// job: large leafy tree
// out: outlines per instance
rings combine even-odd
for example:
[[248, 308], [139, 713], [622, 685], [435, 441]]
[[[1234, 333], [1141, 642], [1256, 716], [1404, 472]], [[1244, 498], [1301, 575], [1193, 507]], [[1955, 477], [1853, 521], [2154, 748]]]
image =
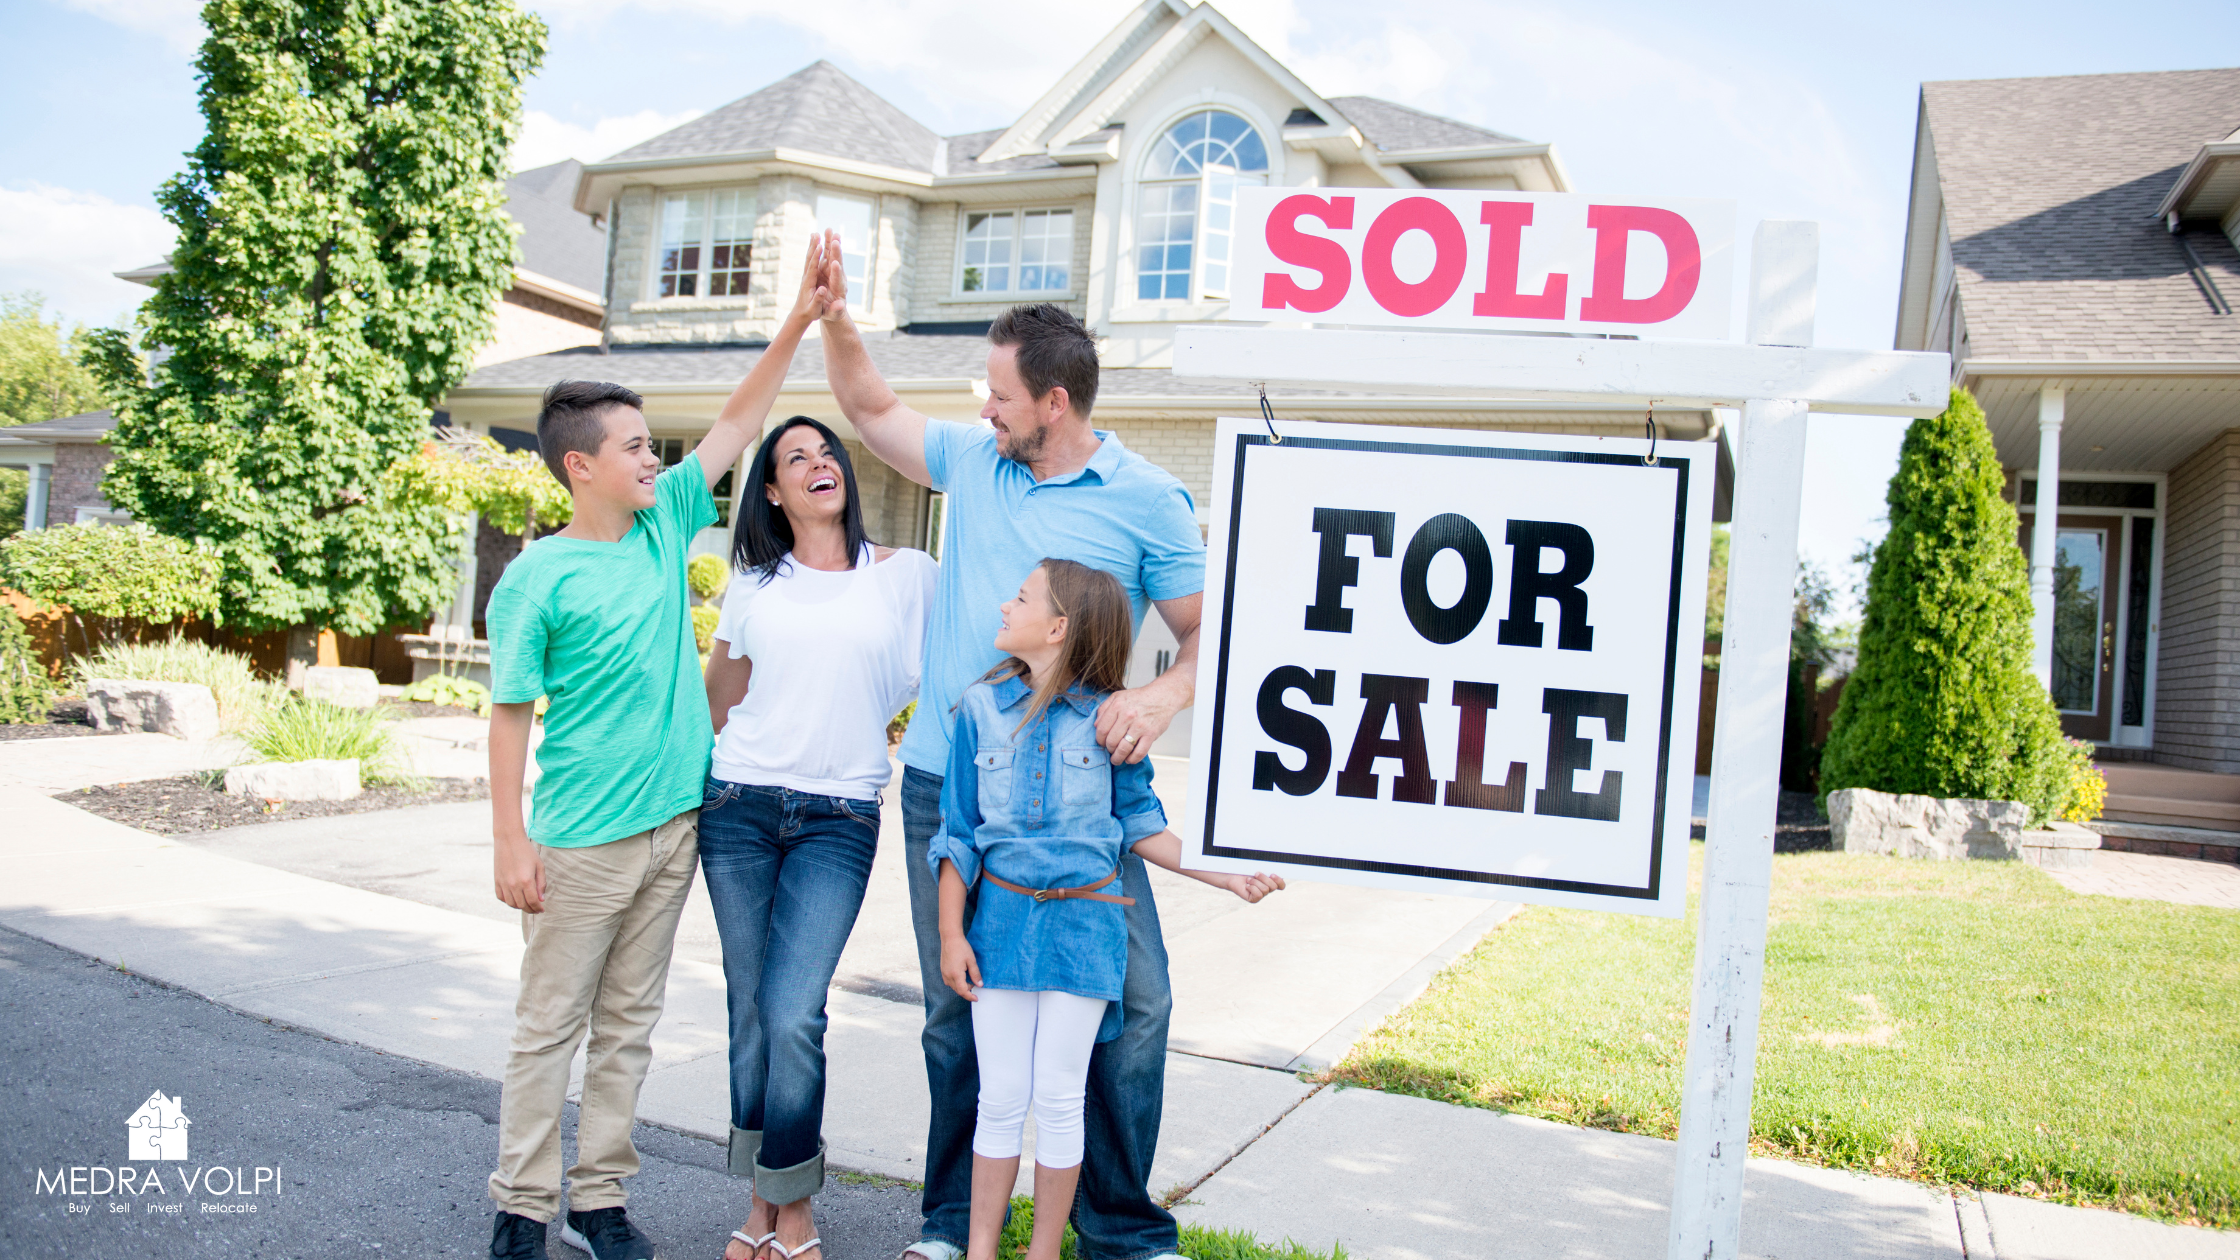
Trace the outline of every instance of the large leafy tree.
[[2031, 670], [2031, 604], [2016, 511], [2002, 496], [2003, 473], [1980, 407], [1967, 391], [1954, 389], [1946, 412], [1911, 424], [1887, 495], [1890, 529], [1874, 554], [1855, 668], [1840, 699], [1820, 766], [1822, 792], [1853, 787], [1953, 798], [2018, 800], [2029, 805], [2040, 824], [2063, 806], [2069, 791], [2070, 759], [2051, 700]]
[[492, 333], [495, 304], [509, 284], [515, 248], [501, 190], [526, 77], [541, 61], [544, 25], [505, 0], [212, 0], [203, 12], [210, 33], [197, 60], [207, 135], [158, 198], [179, 233], [173, 266], [139, 316], [142, 343], [159, 351], [144, 365], [119, 335], [100, 336], [96, 361], [118, 413], [106, 497], [165, 534], [211, 541], [223, 557], [220, 614], [247, 629], [310, 625], [361, 634], [428, 612], [447, 596], [455, 517], [398, 487], [395, 470], [421, 448], [433, 404], [469, 370], [474, 352]]
[[[101, 408], [101, 389], [85, 361], [87, 329], [65, 329], [61, 318], [48, 319], [43, 297], [35, 293], [0, 293], [0, 427], [33, 423]], [[0, 469], [0, 535], [13, 531], [24, 515], [29, 476], [21, 470]]]

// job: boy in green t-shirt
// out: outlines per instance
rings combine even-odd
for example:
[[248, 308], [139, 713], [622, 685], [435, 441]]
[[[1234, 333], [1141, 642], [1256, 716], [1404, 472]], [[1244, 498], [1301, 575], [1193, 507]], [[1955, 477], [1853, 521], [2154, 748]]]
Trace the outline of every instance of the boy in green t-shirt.
[[[545, 1260], [545, 1226], [560, 1212], [560, 1124], [575, 1049], [591, 1030], [563, 1239], [600, 1260], [648, 1260], [654, 1249], [625, 1215], [623, 1181], [640, 1166], [630, 1137], [677, 927], [697, 863], [697, 815], [714, 739], [689, 612], [685, 563], [693, 536], [719, 518], [711, 487], [757, 437], [804, 331], [823, 311], [816, 290], [820, 253], [813, 241], [797, 305], [691, 456], [664, 472], [635, 392], [614, 384], [564, 380], [546, 391], [537, 429], [542, 458], [574, 498], [570, 525], [529, 545], [506, 569], [487, 606], [493, 683], [490, 746], [496, 896], [522, 912], [525, 952], [501, 1107], [499, 1164], [488, 1185], [499, 1208], [489, 1251], [494, 1260]], [[525, 828], [522, 788], [537, 698], [549, 697], [533, 816]]]

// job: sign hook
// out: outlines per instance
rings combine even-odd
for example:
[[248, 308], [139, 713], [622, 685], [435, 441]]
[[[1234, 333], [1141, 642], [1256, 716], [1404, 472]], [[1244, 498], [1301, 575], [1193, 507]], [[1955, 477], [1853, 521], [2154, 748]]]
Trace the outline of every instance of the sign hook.
[[1644, 421], [1650, 446], [1649, 453], [1643, 457], [1642, 464], [1647, 467], [1658, 467], [1659, 461], [1656, 452], [1658, 440], [1658, 431], [1654, 421], [1654, 407], [1657, 400], [1651, 399], [1648, 405]]
[[1272, 407], [1267, 396], [1264, 382], [1255, 382], [1258, 393], [1258, 404], [1266, 426], [1271, 444], [1281, 444], [1283, 438], [1275, 431]]

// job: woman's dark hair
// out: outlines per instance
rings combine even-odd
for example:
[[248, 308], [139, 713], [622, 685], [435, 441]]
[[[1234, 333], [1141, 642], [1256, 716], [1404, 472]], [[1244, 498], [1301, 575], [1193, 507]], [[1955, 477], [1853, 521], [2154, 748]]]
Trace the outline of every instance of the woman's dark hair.
[[761, 584], [768, 584], [795, 543], [791, 524], [781, 507], [770, 502], [762, 489], [775, 483], [775, 455], [781, 438], [794, 427], [813, 427], [831, 451], [840, 472], [845, 498], [842, 521], [852, 568], [869, 540], [863, 525], [856, 478], [846, 447], [832, 430], [813, 418], [797, 414], [776, 427], [760, 444], [741, 492], [734, 527], [732, 560], [739, 573], [758, 573]]

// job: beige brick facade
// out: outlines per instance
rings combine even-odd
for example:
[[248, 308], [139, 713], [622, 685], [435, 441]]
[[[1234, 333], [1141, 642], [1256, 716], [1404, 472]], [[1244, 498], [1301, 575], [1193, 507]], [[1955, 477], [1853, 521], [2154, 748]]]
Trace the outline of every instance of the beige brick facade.
[[[957, 293], [957, 257], [963, 208], [956, 202], [930, 202], [918, 206], [917, 225], [918, 249], [910, 309], [912, 321], [928, 323], [973, 322], [991, 320], [1022, 298], [986, 302], [960, 299]], [[1094, 198], [1085, 197], [1072, 202], [1075, 223], [1071, 264], [1073, 284], [1068, 297], [1054, 298], [1079, 318], [1087, 319], [1086, 287], [1091, 263], [1091, 224], [1094, 214]]]
[[2169, 474], [2154, 735], [2155, 761], [2172, 767], [2240, 774], [2240, 428], [2218, 435]]

